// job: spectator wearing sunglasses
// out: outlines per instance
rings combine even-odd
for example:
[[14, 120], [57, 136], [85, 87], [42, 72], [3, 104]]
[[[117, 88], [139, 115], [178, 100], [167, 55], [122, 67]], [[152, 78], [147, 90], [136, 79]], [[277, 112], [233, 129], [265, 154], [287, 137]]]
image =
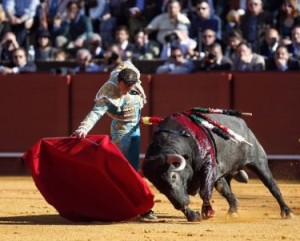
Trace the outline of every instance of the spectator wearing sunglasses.
[[194, 40], [198, 40], [199, 34], [200, 33], [208, 28], [214, 30], [216, 33], [217, 38], [221, 39], [221, 31], [222, 23], [220, 18], [212, 13], [209, 3], [207, 0], [198, 0], [196, 4], [196, 12], [194, 16], [192, 18], [191, 24], [189, 32], [190, 32], [190, 37], [194, 39]]
[[183, 53], [181, 49], [177, 47], [171, 49], [171, 54], [169, 60], [167, 60], [164, 64], [160, 66], [156, 69], [156, 73], [161, 74], [165, 73], [172, 74], [185, 74], [190, 73], [194, 71], [194, 63], [189, 60], [184, 58], [184, 57]]

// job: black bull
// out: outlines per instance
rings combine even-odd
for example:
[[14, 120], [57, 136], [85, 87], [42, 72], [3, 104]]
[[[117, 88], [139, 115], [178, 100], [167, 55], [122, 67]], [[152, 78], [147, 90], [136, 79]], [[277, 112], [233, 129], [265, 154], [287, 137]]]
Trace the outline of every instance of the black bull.
[[[154, 134], [152, 140], [147, 149], [145, 159], [142, 166], [142, 170], [146, 178], [153, 183], [156, 188], [168, 198], [175, 208], [182, 211], [185, 215], [188, 221], [199, 221], [203, 217], [213, 216], [214, 212], [210, 204], [213, 186], [226, 199], [229, 205], [228, 214], [237, 216], [238, 202], [231, 189], [230, 182], [233, 177], [237, 174], [243, 174], [242, 168], [246, 166], [252, 170], [262, 181], [276, 199], [279, 204], [281, 211], [281, 216], [285, 218], [289, 218], [293, 217], [293, 213], [285, 202], [269, 168], [266, 153], [256, 138], [253, 133], [242, 119], [230, 116], [214, 114], [208, 116], [241, 135], [248, 141], [253, 144], [253, 146], [243, 143], [236, 143], [222, 138], [212, 133], [208, 133], [215, 145], [217, 163], [215, 164], [208, 152], [207, 148], [199, 147], [196, 142], [195, 135], [183, 124], [177, 121], [175, 117], [183, 114], [177, 113], [166, 118], [157, 126], [157, 130]], [[201, 214], [189, 208], [189, 195], [196, 195], [198, 192], [203, 202]], [[247, 176], [241, 175], [239, 178], [247, 182]]]

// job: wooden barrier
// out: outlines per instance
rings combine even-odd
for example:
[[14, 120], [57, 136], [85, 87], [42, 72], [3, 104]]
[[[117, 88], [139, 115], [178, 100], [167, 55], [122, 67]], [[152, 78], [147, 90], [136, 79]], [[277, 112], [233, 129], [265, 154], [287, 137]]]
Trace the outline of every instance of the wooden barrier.
[[152, 114], [164, 117], [165, 116], [178, 111], [182, 111], [196, 106], [207, 107], [229, 108], [231, 100], [231, 91], [230, 87], [231, 83], [231, 75], [224, 73], [200, 73], [198, 74], [176, 75], [165, 74], [159, 75], [153, 75], [152, 80], [152, 94], [151, 98], [152, 106]]
[[268, 154], [300, 154], [300, 145], [299, 141], [300, 135], [300, 114], [299, 110], [300, 102], [300, 84], [299, 73], [269, 73], [265, 72], [259, 73], [233, 73], [233, 107], [244, 111], [253, 113], [253, 117], [245, 119], [264, 147]]
[[[164, 117], [177, 111], [182, 111], [195, 106], [226, 108], [233, 108], [253, 113], [253, 117], [243, 117], [266, 150], [268, 155], [276, 157], [277, 164], [281, 160], [289, 159], [292, 164], [299, 162], [300, 146], [300, 114], [299, 110], [300, 103], [299, 92], [300, 88], [299, 73], [254, 73], [248, 72], [246, 73], [199, 73], [183, 75], [142, 75], [142, 80], [148, 101], [142, 112], [143, 116], [154, 115]], [[94, 98], [98, 90], [108, 79], [109, 74], [78, 74], [70, 78], [46, 74], [29, 74], [0, 76], [0, 116], [1, 120], [0, 131], [0, 148], [1, 160], [8, 159], [17, 160], [34, 142], [43, 137], [66, 136], [71, 134], [92, 108], [94, 104]], [[111, 119], [105, 115], [92, 130], [90, 134], [109, 134]], [[152, 133], [151, 127], [142, 125], [142, 153], [144, 153], [149, 143]]]
[[[72, 77], [71, 98], [71, 127], [72, 131], [76, 130], [76, 129], [80, 123], [89, 112], [92, 108], [94, 104], [94, 99], [100, 87], [108, 80], [109, 76], [108, 74], [101, 74], [79, 74]], [[110, 134], [110, 128], [111, 118], [106, 115], [104, 115], [101, 119], [90, 132], [90, 134]], [[142, 115], [150, 115], [150, 100], [149, 102], [151, 80], [150, 76], [146, 75], [141, 75], [142, 82], [145, 92], [148, 97], [148, 102], [142, 110]], [[144, 151], [148, 143], [150, 130], [148, 126], [141, 126], [142, 142], [142, 151]]]
[[0, 117], [1, 121], [0, 130], [0, 152], [25, 152], [34, 142], [43, 137], [63, 136], [68, 135], [69, 131], [69, 80], [67, 77], [55, 76], [47, 74], [23, 74], [21, 75], [13, 75], [1, 76], [0, 83]]

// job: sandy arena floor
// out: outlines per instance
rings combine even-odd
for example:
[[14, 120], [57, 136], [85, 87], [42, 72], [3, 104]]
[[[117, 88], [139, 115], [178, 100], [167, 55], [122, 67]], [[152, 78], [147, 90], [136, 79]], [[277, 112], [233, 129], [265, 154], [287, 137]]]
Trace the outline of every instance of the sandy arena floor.
[[[216, 192], [214, 193], [213, 204], [217, 214], [214, 218], [196, 223], [190, 223], [186, 221], [182, 213], [174, 209], [166, 198], [151, 187], [156, 196], [154, 210], [159, 220], [146, 222], [135, 220], [119, 223], [72, 223], [60, 217], [54, 208], [47, 203], [36, 188], [30, 176], [24, 177], [0, 177], [0, 241], [95, 241], [107, 240], [126, 241], [176, 241], [180, 240], [197, 241], [210, 241], [214, 240], [221, 241], [251, 241], [300, 240], [300, 183], [296, 183], [279, 181], [279, 186], [287, 203], [294, 210], [295, 218], [286, 220], [281, 218], [278, 204], [261, 182], [257, 180], [252, 180], [247, 184], [239, 184], [233, 180], [232, 187], [239, 200], [240, 205], [239, 218], [228, 218], [226, 214], [228, 206], [225, 200]], [[191, 207], [198, 210], [201, 204], [199, 197], [193, 197]]]

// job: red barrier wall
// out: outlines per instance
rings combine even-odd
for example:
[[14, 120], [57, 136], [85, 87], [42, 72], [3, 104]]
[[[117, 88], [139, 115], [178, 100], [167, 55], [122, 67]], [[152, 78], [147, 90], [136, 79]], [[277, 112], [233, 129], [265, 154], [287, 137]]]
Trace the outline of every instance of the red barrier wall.
[[[299, 73], [233, 73], [233, 79], [230, 74], [214, 73], [202, 73], [183, 75], [142, 75], [143, 85], [149, 100], [143, 111], [143, 115], [157, 115], [163, 117], [177, 111], [181, 111], [194, 106], [228, 108], [233, 108], [253, 113], [253, 117], [245, 117], [245, 119], [269, 154], [300, 154], [300, 148], [300, 114], [299, 110], [300, 102], [300, 86]], [[46, 73], [42, 74], [7, 75], [0, 78], [0, 116], [1, 120], [0, 131], [0, 152], [15, 151], [19, 152], [26, 151], [34, 142], [43, 137], [64, 136], [71, 134], [91, 109], [94, 103], [93, 99], [99, 89], [108, 78], [108, 74], [88, 74], [72, 76], [71, 89], [67, 77], [55, 76]], [[111, 120], [106, 116], [95, 126], [91, 133], [109, 133], [110, 124]], [[148, 144], [151, 133], [151, 127], [142, 125], [142, 152], [144, 152]]]
[[63, 77], [46, 74], [25, 74], [23, 75], [13, 75], [1, 76], [0, 83], [0, 117], [1, 121], [0, 128], [0, 152], [15, 151], [19, 152], [26, 151], [34, 142], [43, 137], [63, 136], [68, 135], [69, 121], [69, 113], [68, 109], [69, 103], [69, 81], [67, 77]]
[[[72, 76], [71, 101], [71, 126], [72, 132], [77, 128], [80, 123], [89, 112], [92, 108], [94, 104], [94, 98], [99, 89], [108, 79], [109, 75], [107, 74], [101, 74], [79, 74], [75, 76]], [[90, 134], [110, 134], [110, 128], [111, 118], [106, 115], [104, 115], [95, 126], [91, 131]], [[148, 97], [148, 102], [143, 109], [142, 112], [143, 115], [149, 115], [150, 107], [149, 101], [151, 80], [150, 76], [146, 75], [142, 75], [142, 84]], [[146, 126], [141, 126], [142, 140], [142, 151], [144, 151], [149, 139], [149, 128]]]
[[153, 89], [151, 98], [152, 102], [152, 114], [164, 117], [175, 112], [185, 110], [195, 106], [207, 107], [230, 108], [231, 94], [230, 86], [231, 75], [224, 73], [200, 73], [198, 74], [176, 75], [165, 74], [163, 75], [153, 75], [152, 82], [152, 89]]
[[268, 154], [300, 154], [300, 145], [299, 141], [300, 135], [300, 114], [299, 110], [300, 102], [300, 77], [299, 73], [266, 73], [233, 73], [233, 97], [234, 108], [253, 113], [253, 117], [247, 117], [246, 121], [253, 130]]

